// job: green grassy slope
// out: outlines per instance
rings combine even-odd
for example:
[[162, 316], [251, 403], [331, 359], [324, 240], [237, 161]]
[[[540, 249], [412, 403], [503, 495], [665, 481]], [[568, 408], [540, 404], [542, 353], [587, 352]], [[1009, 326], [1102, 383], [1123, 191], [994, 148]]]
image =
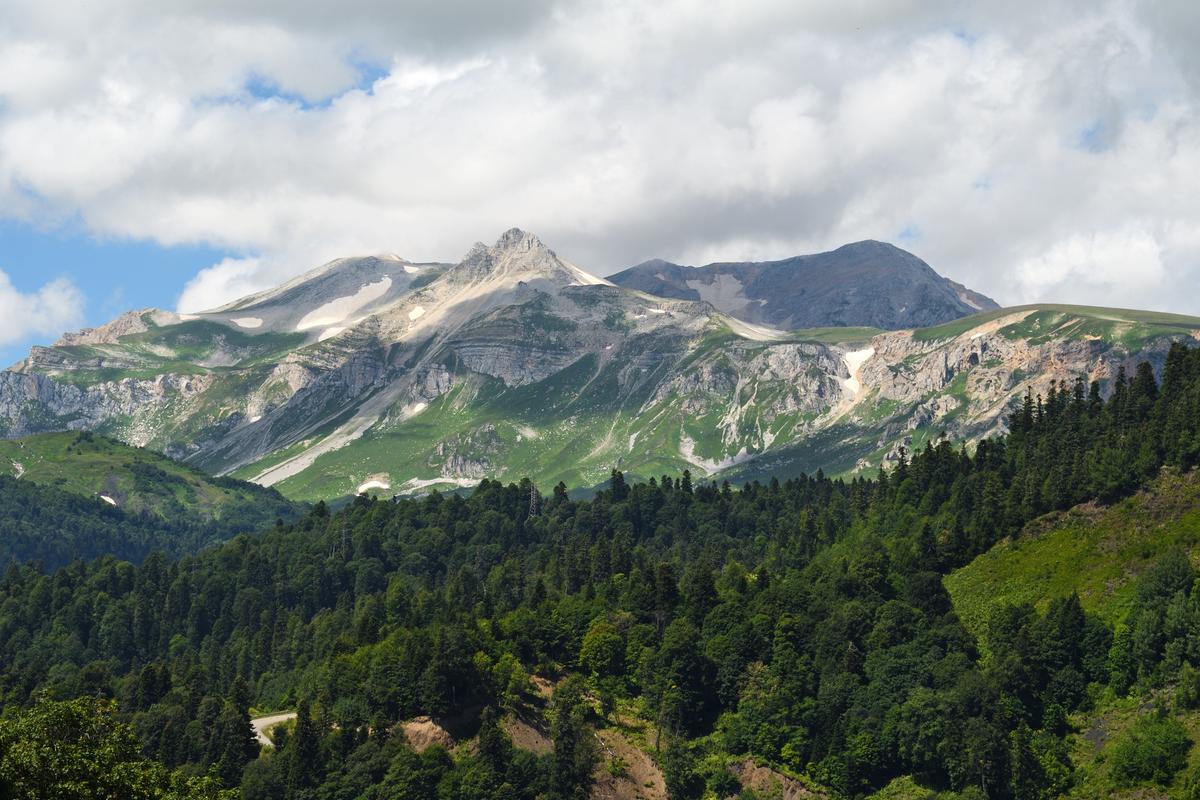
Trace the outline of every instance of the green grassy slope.
[[15, 440], [0, 440], [0, 474], [93, 498], [110, 497], [120, 509], [133, 514], [147, 513], [172, 522], [181, 517], [223, 523], [220, 527], [235, 532], [248, 531], [273, 522], [278, 517], [291, 518], [300, 508], [271, 489], [230, 479], [215, 478], [147, 449], [133, 447], [97, 434], [70, 432], [40, 434]]
[[1182, 475], [1167, 469], [1144, 491], [1110, 507], [1081, 506], [1064, 513], [1051, 514], [1032, 523], [1020, 537], [1000, 543], [944, 579], [963, 624], [979, 637], [993, 606], [1029, 602], [1042, 608], [1053, 598], [1078, 592], [1083, 606], [1112, 625], [1121, 620], [1129, 609], [1136, 577], [1171, 547], [1182, 546], [1195, 550], [1194, 557], [1200, 556], [1200, 471]]
[[[1002, 542], [944, 579], [955, 608], [966, 627], [982, 642], [989, 614], [997, 605], [1029, 602], [1043, 611], [1052, 599], [1077, 592], [1084, 608], [1114, 627], [1124, 624], [1132, 607], [1137, 579], [1167, 551], [1180, 546], [1200, 564], [1200, 469], [1183, 474], [1167, 468], [1139, 494], [1108, 507], [1089, 504], [1046, 516], [1029, 525], [1019, 538]], [[1179, 709], [1172, 701], [1171, 687], [1119, 698], [1109, 688], [1095, 687], [1094, 708], [1071, 716], [1070, 758], [1075, 767], [1074, 784], [1067, 797], [1081, 799], [1120, 798], [1154, 800], [1182, 797], [1187, 776], [1200, 768], [1200, 746], [1192, 746], [1187, 766], [1168, 787], [1143, 784], [1124, 789], [1114, 786], [1109, 763], [1116, 745], [1135, 722], [1162, 705], [1172, 709], [1171, 714], [1183, 724], [1194, 743], [1200, 741], [1200, 710]], [[880, 797], [914, 798], [932, 796], [898, 792]]]
[[1044, 338], [1057, 337], [1074, 338], [1099, 337], [1132, 346], [1158, 336], [1178, 334], [1190, 335], [1200, 327], [1200, 318], [1172, 313], [1059, 304], [1039, 304], [1011, 307], [980, 313], [939, 325], [914, 331], [914, 340], [931, 341], [956, 337], [982, 324], [1014, 314], [1026, 312], [1025, 320], [1001, 328], [1002, 333], [1012, 338]]

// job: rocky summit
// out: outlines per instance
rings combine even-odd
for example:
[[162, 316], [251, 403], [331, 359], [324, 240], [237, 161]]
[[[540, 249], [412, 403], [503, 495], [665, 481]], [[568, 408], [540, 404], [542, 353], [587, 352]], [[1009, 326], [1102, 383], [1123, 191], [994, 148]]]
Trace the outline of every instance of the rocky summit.
[[[835, 474], [874, 468], [943, 434], [966, 443], [1004, 428], [1007, 414], [1027, 391], [1045, 393], [1054, 381], [1097, 380], [1106, 388], [1121, 369], [1146, 359], [1160, 366], [1172, 341], [1200, 336], [1200, 318], [1058, 305], [998, 309], [988, 300], [942, 278], [914, 257], [888, 245], [865, 243], [837, 250], [853, 279], [832, 304], [836, 275], [818, 286], [804, 264], [722, 265], [682, 282], [694, 295], [617, 276], [604, 280], [562, 258], [531, 234], [513, 228], [491, 245], [478, 244], [458, 263], [413, 263], [393, 255], [336, 260], [279, 287], [193, 316], [150, 309], [123, 315], [105, 326], [65, 336], [0, 375], [0, 423], [8, 438], [50, 430], [89, 429], [166, 453], [205, 469], [274, 486], [293, 498], [317, 498], [358, 492], [409, 493], [474, 484], [484, 476], [587, 488], [605, 479], [613, 466], [642, 477], [689, 469], [697, 476], [744, 478], [824, 469]], [[909, 266], [890, 270], [868, 253], [888, 253]], [[651, 269], [669, 285], [678, 267]], [[912, 269], [929, 280], [913, 285]], [[773, 316], [786, 300], [792, 311]]]
[[612, 275], [613, 283], [664, 297], [709, 301], [718, 309], [744, 320], [787, 330], [821, 327], [867, 326], [890, 330], [930, 326], [999, 307], [994, 301], [936, 273], [926, 262], [899, 248], [879, 241], [862, 241], [828, 252], [765, 262], [722, 262], [694, 268], [654, 259]]

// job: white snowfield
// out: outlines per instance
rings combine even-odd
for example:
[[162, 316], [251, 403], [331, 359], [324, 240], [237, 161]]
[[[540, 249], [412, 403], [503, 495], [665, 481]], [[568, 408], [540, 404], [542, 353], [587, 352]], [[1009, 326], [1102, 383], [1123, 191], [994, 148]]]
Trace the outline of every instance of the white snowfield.
[[333, 300], [309, 312], [297, 323], [296, 331], [305, 331], [313, 328], [334, 326], [345, 323], [353, 314], [386, 294], [391, 287], [392, 281], [390, 277], [383, 277], [378, 281], [364, 285], [354, 294]]
[[242, 317], [229, 320], [240, 328], [255, 329], [261, 327], [263, 324], [263, 319], [256, 317]]
[[324, 341], [334, 337], [345, 331], [348, 328], [345, 326], [334, 326], [324, 330], [318, 337], [318, 341]]
[[689, 435], [681, 434], [679, 454], [684, 460], [708, 474], [713, 474], [723, 469], [743, 463], [752, 458], [753, 454], [749, 453], [746, 447], [742, 447], [735, 455], [719, 460], [706, 459], [695, 454], [695, 442]]
[[957, 293], [958, 298], [965, 304], [978, 311], [983, 311], [982, 307], [974, 301], [971, 298], [965, 291], [959, 290]]
[[726, 316], [724, 319], [734, 333], [744, 338], [759, 341], [778, 341], [787, 337], [787, 333], [765, 326], [747, 323], [734, 317]]
[[99, 498], [110, 505], [114, 506], [118, 505], [117, 501], [113, 498], [109, 496], [101, 494], [103, 495], [99, 495]]
[[414, 492], [433, 486], [451, 486], [459, 488], [469, 488], [477, 486], [481, 481], [477, 479], [442, 477], [429, 479], [412, 478], [400, 486], [401, 493]]
[[380, 489], [387, 490], [391, 488], [390, 483], [384, 480], [373, 479], [365, 482], [358, 486], [356, 490], [356, 494], [363, 494], [372, 489]]
[[408, 312], [408, 319], [415, 321], [416, 320], [425, 314], [425, 309], [421, 306], [418, 305]]
[[574, 277], [574, 282], [570, 285], [595, 285], [616, 286], [609, 281], [601, 277], [597, 276], [566, 260], [560, 259], [560, 261]]
[[861, 392], [862, 386], [858, 374], [863, 364], [875, 354], [875, 350], [872, 346], [864, 349], [843, 354], [842, 359], [848, 370], [850, 377], [842, 380], [842, 384], [849, 392], [854, 398]]

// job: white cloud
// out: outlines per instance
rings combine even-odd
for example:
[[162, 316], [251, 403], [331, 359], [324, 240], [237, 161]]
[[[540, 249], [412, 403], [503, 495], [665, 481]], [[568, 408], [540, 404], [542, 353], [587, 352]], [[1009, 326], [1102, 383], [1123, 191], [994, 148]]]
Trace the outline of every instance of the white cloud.
[[1137, 306], [1139, 300], [1148, 300], [1164, 288], [1165, 271], [1162, 259], [1162, 249], [1156, 237], [1146, 230], [1131, 229], [1087, 236], [1075, 234], [1018, 265], [1016, 273], [1026, 293], [1024, 299], [1032, 301], [1051, 293], [1071, 297], [1078, 303], [1111, 302], [1118, 298], [1121, 304]]
[[31, 293], [23, 293], [13, 285], [7, 273], [0, 271], [0, 345], [9, 344], [26, 338], [32, 335], [55, 336], [65, 330], [77, 327], [83, 318], [84, 297], [72, 282], [62, 278], [53, 280]]
[[181, 313], [193, 313], [212, 310], [234, 300], [269, 287], [269, 283], [258, 277], [262, 270], [262, 263], [256, 259], [231, 259], [227, 258], [214, 266], [204, 269], [187, 283], [177, 302], [177, 310]]
[[[79, 217], [98, 234], [224, 247], [256, 257], [216, 265], [192, 279], [180, 299], [180, 308], [208, 307], [341, 255], [392, 250], [414, 259], [450, 259], [513, 224], [535, 230], [561, 252], [601, 273], [656, 255], [682, 261], [779, 257], [865, 238], [895, 239], [906, 228], [922, 233], [912, 247], [936, 268], [1008, 303], [1037, 299], [1148, 306], [1200, 313], [1200, 62], [1188, 32], [1200, 29], [1196, 3], [1141, 0], [963, 3], [948, 0], [640, 2], [581, 3], [529, 0], [380, 3], [180, 2], [105, 0], [71, 15], [49, 14], [43, 4], [17, 0], [0, 23], [0, 210], [10, 215]], [[285, 96], [265, 98], [250, 85], [276, 85]]]

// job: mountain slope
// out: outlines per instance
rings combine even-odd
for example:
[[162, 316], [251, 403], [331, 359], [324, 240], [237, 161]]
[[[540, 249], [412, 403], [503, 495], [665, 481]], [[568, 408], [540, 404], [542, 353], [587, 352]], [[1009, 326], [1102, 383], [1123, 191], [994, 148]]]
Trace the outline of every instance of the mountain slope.
[[301, 509], [274, 491], [253, 484], [224, 478], [213, 478], [152, 451], [133, 447], [88, 431], [39, 434], [15, 440], [0, 440], [0, 474], [102, 501], [136, 515], [148, 515], [165, 521], [189, 520], [213, 524], [224, 539], [241, 532], [250, 532], [273, 523], [277, 518], [293, 518]]
[[1043, 609], [1052, 599], [1078, 593], [1082, 606], [1113, 625], [1123, 620], [1131, 607], [1136, 579], [1169, 550], [1178, 547], [1200, 552], [1200, 471], [1195, 470], [1182, 474], [1168, 469], [1137, 494], [1109, 507], [1091, 503], [1035, 520], [1017, 537], [999, 543], [944, 579], [964, 626], [980, 637], [993, 608], [1006, 604], [1030, 603]]
[[1003, 428], [1004, 418], [1028, 388], [1044, 394], [1053, 382], [1084, 376], [1107, 387], [1119, 371], [1145, 358], [1160, 366], [1171, 341], [1199, 335], [1200, 320], [1180, 316], [1048, 305], [991, 311], [926, 329], [883, 332], [873, 328], [820, 328], [785, 332], [741, 321], [703, 300], [668, 299], [613, 285], [561, 258], [531, 234], [513, 229], [491, 246], [477, 245], [457, 264], [414, 265], [397, 258], [342, 259], [276, 289], [188, 319], [163, 312], [138, 312], [32, 352], [27, 360], [0, 375], [0, 427], [8, 436], [81, 427], [166, 453], [203, 469], [277, 486], [288, 496], [311, 499], [364, 491], [392, 493], [474, 484], [484, 477], [589, 486], [605, 480], [614, 466], [641, 478], [689, 469], [695, 474], [739, 478], [875, 468], [941, 434], [969, 441]]
[[[1108, 400], [1057, 394], [1036, 413], [1018, 415], [1013, 432], [967, 454], [947, 443], [923, 450], [888, 475], [851, 483], [820, 476], [728, 489], [668, 477], [652, 484], [616, 480], [585, 502], [555, 493], [531, 504], [531, 486], [484, 481], [470, 494], [384, 502], [360, 496], [332, 516], [323, 504], [299, 522], [225, 544], [175, 565], [120, 566], [109, 560], [52, 576], [11, 568], [0, 581], [0, 691], [8, 708], [40, 697], [117, 694], [148, 755], [241, 785], [246, 800], [279, 796], [303, 756], [314, 795], [415, 796], [436, 783], [448, 800], [544, 797], [541, 775], [562, 774], [564, 761], [514, 756], [501, 731], [516, 718], [528, 728], [519, 738], [542, 752], [554, 746], [581, 767], [570, 795], [585, 796], [591, 765], [572, 747], [600, 736], [602, 771], [638, 775], [637, 764], [598, 727], [612, 727], [658, 760], [667, 781], [694, 796], [734, 797], [744, 784], [764, 795], [805, 796], [811, 780], [836, 797], [864, 797], [885, 786], [915, 794], [921, 788], [1000, 798], [1060, 797], [1117, 763], [1116, 752], [1090, 776], [1071, 768], [1072, 737], [1063, 716], [1084, 714], [1134, 662], [1106, 658], [1124, 638], [1068, 601], [1042, 615], [1018, 610], [990, 629], [989, 649], [1004, 658], [982, 657], [942, 585], [943, 574], [1041, 515], [1101, 496], [1124, 497], [1165, 466], [1190, 470], [1200, 458], [1200, 350], [1175, 347], [1159, 384], [1144, 371]], [[1149, 623], [1135, 662], [1172, 682], [1182, 656], [1193, 658], [1200, 599], [1189, 593], [1196, 574], [1177, 562], [1164, 574], [1143, 578], [1136, 597]], [[274, 757], [226, 759], [212, 731], [247, 735], [249, 707], [296, 710], [296, 728]], [[453, 756], [434, 748], [423, 759], [401, 744], [415, 724], [428, 733], [417, 750], [456, 727]], [[550, 697], [557, 717], [552, 734], [524, 706], [544, 706], [531, 684]]]
[[38, 561], [45, 570], [54, 570], [78, 559], [88, 560], [108, 554], [137, 563], [156, 550], [176, 557], [274, 524], [277, 519], [292, 520], [303, 510], [270, 489], [229, 479], [213, 479], [155, 453], [131, 447], [88, 432], [42, 434], [15, 441], [0, 441], [0, 563]]
[[720, 262], [696, 268], [653, 259], [610, 276], [613, 283], [659, 296], [711, 302], [718, 309], [746, 321], [788, 330], [832, 326], [867, 326], [891, 330], [929, 326], [999, 307], [994, 301], [941, 276], [916, 256], [884, 242], [866, 241], [849, 244], [829, 252], [767, 262]]

